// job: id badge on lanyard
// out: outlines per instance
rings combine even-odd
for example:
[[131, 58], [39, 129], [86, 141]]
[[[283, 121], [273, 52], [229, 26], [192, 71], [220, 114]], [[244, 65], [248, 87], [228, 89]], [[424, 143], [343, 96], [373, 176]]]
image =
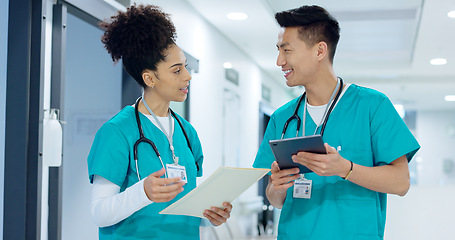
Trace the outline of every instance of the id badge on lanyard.
[[[187, 178], [186, 171], [185, 167], [178, 164], [179, 159], [175, 155], [174, 147], [173, 144], [174, 122], [171, 115], [171, 113], [168, 109], [169, 130], [169, 134], [166, 130], [158, 118], [153, 112], [145, 101], [143, 101], [144, 105], [155, 120], [158, 126], [168, 139], [169, 145], [174, 163], [172, 164], [166, 164], [166, 169], [167, 177], [170, 178], [180, 177], [181, 178], [183, 182], [187, 183]], [[144, 95], [143, 98], [144, 100]]]
[[183, 166], [173, 163], [175, 164], [166, 164], [166, 169], [168, 177], [168, 178], [172, 178], [179, 177], [181, 178], [183, 182], [187, 183], [187, 178], [185, 166]]
[[300, 178], [295, 180], [294, 185], [293, 198], [300, 198], [309, 199], [311, 198], [312, 184], [312, 180], [305, 179], [304, 174], [300, 174]]
[[166, 171], [169, 179], [170, 178], [179, 177], [181, 178], [183, 182], [187, 183], [187, 178], [185, 166], [183, 166], [179, 165], [179, 158], [175, 156], [174, 148], [172, 144], [172, 142], [170, 142], [170, 149], [172, 153], [172, 157], [174, 162], [173, 164], [166, 164]]

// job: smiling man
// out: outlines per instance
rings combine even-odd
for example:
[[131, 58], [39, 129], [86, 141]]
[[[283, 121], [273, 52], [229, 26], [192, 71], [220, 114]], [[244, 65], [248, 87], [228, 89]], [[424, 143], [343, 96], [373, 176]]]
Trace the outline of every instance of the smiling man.
[[[282, 29], [278, 36], [277, 46], [278, 50], [277, 64], [282, 70], [288, 86], [304, 86], [306, 92], [300, 97], [290, 101], [273, 113], [253, 166], [272, 169], [266, 193], [271, 205], [282, 209], [278, 230], [278, 239], [383, 239], [386, 216], [386, 204], [387, 194], [405, 195], [410, 186], [408, 163], [420, 147], [416, 140], [394, 108], [390, 100], [383, 94], [374, 90], [346, 83], [334, 73], [333, 63], [340, 32], [338, 22], [324, 9], [318, 6], [303, 6], [299, 8], [278, 13], [274, 16]], [[322, 134], [327, 154], [316, 154], [302, 151], [292, 157], [293, 161], [310, 169], [311, 173], [299, 174], [299, 168], [287, 169], [279, 169], [269, 145], [268, 140]], [[294, 111], [302, 123], [298, 132], [299, 120], [290, 120], [288, 127], [283, 126], [294, 115]]]

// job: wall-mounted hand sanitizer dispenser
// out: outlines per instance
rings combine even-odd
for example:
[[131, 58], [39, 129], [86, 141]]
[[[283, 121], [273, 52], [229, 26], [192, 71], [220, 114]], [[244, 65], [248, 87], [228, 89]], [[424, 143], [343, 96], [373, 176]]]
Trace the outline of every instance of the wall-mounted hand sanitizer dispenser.
[[61, 166], [62, 162], [62, 128], [59, 119], [59, 109], [46, 109], [44, 114], [43, 125], [43, 165], [51, 167], [57, 167]]

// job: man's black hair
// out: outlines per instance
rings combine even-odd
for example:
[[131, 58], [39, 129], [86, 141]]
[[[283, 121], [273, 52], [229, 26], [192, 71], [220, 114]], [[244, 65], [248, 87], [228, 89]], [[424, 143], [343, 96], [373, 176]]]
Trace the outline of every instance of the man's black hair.
[[340, 35], [340, 30], [338, 21], [327, 12], [324, 8], [315, 5], [311, 6], [305, 6], [307, 5], [298, 8], [276, 13], [275, 18], [280, 26], [285, 28], [288, 27], [299, 27], [299, 36], [309, 47], [322, 41], [328, 45], [330, 59], [332, 63], [334, 58]]

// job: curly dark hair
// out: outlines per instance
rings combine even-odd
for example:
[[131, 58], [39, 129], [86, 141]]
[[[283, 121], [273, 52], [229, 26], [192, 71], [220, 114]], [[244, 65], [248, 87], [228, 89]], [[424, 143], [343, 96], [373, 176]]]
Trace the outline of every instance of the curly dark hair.
[[159, 7], [152, 5], [144, 5], [132, 5], [124, 12], [119, 11], [118, 14], [111, 17], [99, 23], [99, 25], [105, 32], [102, 37], [102, 42], [111, 56], [113, 61], [118, 62], [121, 58], [125, 69], [143, 88], [147, 87], [142, 78], [142, 74], [144, 70], [156, 70], [157, 64], [165, 59], [164, 52], [171, 44], [175, 44], [176, 32], [175, 28], [170, 19], [169, 14], [163, 12]]
[[321, 41], [326, 42], [328, 46], [330, 59], [332, 63], [335, 55], [336, 49], [340, 36], [340, 28], [337, 20], [333, 17], [323, 8], [319, 6], [314, 5], [312, 6], [304, 6], [286, 11], [276, 13], [275, 18], [281, 27], [299, 27], [299, 38], [311, 46]]

